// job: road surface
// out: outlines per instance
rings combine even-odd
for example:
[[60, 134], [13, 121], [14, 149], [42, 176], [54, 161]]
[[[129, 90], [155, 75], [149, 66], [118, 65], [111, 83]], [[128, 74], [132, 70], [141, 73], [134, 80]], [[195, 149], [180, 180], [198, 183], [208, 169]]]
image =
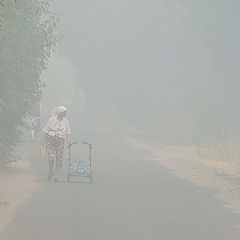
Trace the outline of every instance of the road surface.
[[37, 159], [37, 145], [33, 146], [26, 154], [31, 161], [33, 170], [37, 176], [37, 180], [41, 182], [41, 188], [27, 201], [18, 209], [15, 219], [0, 236], [0, 240], [65, 240], [69, 239], [98, 240], [229, 240], [240, 240], [239, 236], [233, 225], [240, 223], [240, 217], [222, 206], [222, 202], [214, 197], [215, 192], [195, 185], [175, 176], [167, 169], [149, 160], [145, 160], [151, 153], [129, 147], [123, 135], [116, 131], [100, 131], [82, 133], [82, 137], [93, 142], [94, 184], [78, 183], [67, 183], [64, 169], [59, 183], [46, 183], [46, 162], [42, 162]]

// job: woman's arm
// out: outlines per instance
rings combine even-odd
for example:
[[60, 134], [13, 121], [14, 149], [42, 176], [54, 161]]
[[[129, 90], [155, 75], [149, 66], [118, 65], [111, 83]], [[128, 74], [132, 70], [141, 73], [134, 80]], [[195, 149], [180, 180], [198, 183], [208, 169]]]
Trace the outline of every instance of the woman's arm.
[[70, 140], [71, 134], [67, 134], [67, 144], [69, 145], [71, 142], [71, 138]]

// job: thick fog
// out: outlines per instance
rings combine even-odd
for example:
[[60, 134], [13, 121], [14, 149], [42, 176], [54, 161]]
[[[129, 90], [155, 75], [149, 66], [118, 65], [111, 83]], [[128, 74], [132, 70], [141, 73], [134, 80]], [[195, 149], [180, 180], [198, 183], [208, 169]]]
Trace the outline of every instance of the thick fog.
[[[239, 76], [239, 30], [237, 26], [239, 21], [238, 9], [239, 5], [238, 1], [113, 1], [60, 1], [52, 3], [52, 9], [61, 15], [60, 31], [64, 34], [63, 46], [58, 49], [58, 55], [66, 59], [75, 72], [73, 98], [71, 104], [75, 113], [83, 113], [81, 106], [85, 105], [84, 113], [86, 119], [113, 125], [124, 124], [141, 132], [150, 132], [155, 135], [170, 135], [174, 137], [180, 136], [190, 138], [206, 134], [219, 128], [223, 128], [229, 125], [237, 127], [240, 113], [237, 107], [239, 82], [237, 76]], [[65, 69], [57, 69], [62, 73]], [[51, 85], [51, 79], [47, 83]]]
[[[0, 73], [0, 108], [2, 128], [0, 132], [0, 171], [2, 161], [5, 167], [0, 176], [0, 239], [51, 240], [81, 239], [98, 240], [194, 240], [239, 240], [240, 232], [236, 228], [240, 221], [239, 191], [240, 121], [239, 95], [240, 57], [239, 0], [88, 0], [8, 1], [0, 0], [0, 22], [6, 30], [0, 31], [1, 68]], [[59, 16], [60, 22], [48, 12], [48, 2], [53, 13]], [[40, 94], [42, 99], [34, 104]], [[21, 161], [14, 151], [21, 154]], [[64, 37], [61, 43], [59, 33]], [[55, 52], [51, 53], [56, 44]], [[7, 4], [3, 7], [2, 1]]]

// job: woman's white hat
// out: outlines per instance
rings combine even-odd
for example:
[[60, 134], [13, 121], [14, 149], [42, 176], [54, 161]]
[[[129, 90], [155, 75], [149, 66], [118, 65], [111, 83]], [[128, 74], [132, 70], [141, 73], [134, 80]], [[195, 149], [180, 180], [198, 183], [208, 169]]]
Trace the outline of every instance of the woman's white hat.
[[67, 109], [67, 108], [63, 106], [59, 106], [55, 108], [54, 108], [52, 112], [52, 115], [55, 116], [56, 116], [68, 110]]

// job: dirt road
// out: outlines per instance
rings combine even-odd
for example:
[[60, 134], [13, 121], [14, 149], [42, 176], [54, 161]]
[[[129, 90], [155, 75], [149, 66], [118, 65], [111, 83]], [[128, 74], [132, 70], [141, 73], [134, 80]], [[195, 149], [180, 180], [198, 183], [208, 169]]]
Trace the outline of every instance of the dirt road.
[[167, 169], [154, 162], [144, 160], [144, 158], [150, 157], [148, 152], [130, 147], [124, 136], [116, 132], [94, 131], [96, 132], [82, 132], [81, 136], [93, 143], [94, 177], [94, 184], [72, 183], [66, 183], [65, 169], [62, 174], [60, 183], [49, 183], [45, 181], [46, 175], [46, 162], [40, 162], [37, 158], [37, 145], [28, 154], [32, 167], [41, 185], [40, 189], [18, 209], [15, 219], [0, 236], [0, 240], [58, 240], [75, 239], [98, 240], [136, 240], [160, 240], [239, 240], [240, 237], [233, 226], [240, 223], [240, 217], [222, 206], [222, 202], [214, 197], [214, 192], [204, 188], [200, 187], [176, 177]]

